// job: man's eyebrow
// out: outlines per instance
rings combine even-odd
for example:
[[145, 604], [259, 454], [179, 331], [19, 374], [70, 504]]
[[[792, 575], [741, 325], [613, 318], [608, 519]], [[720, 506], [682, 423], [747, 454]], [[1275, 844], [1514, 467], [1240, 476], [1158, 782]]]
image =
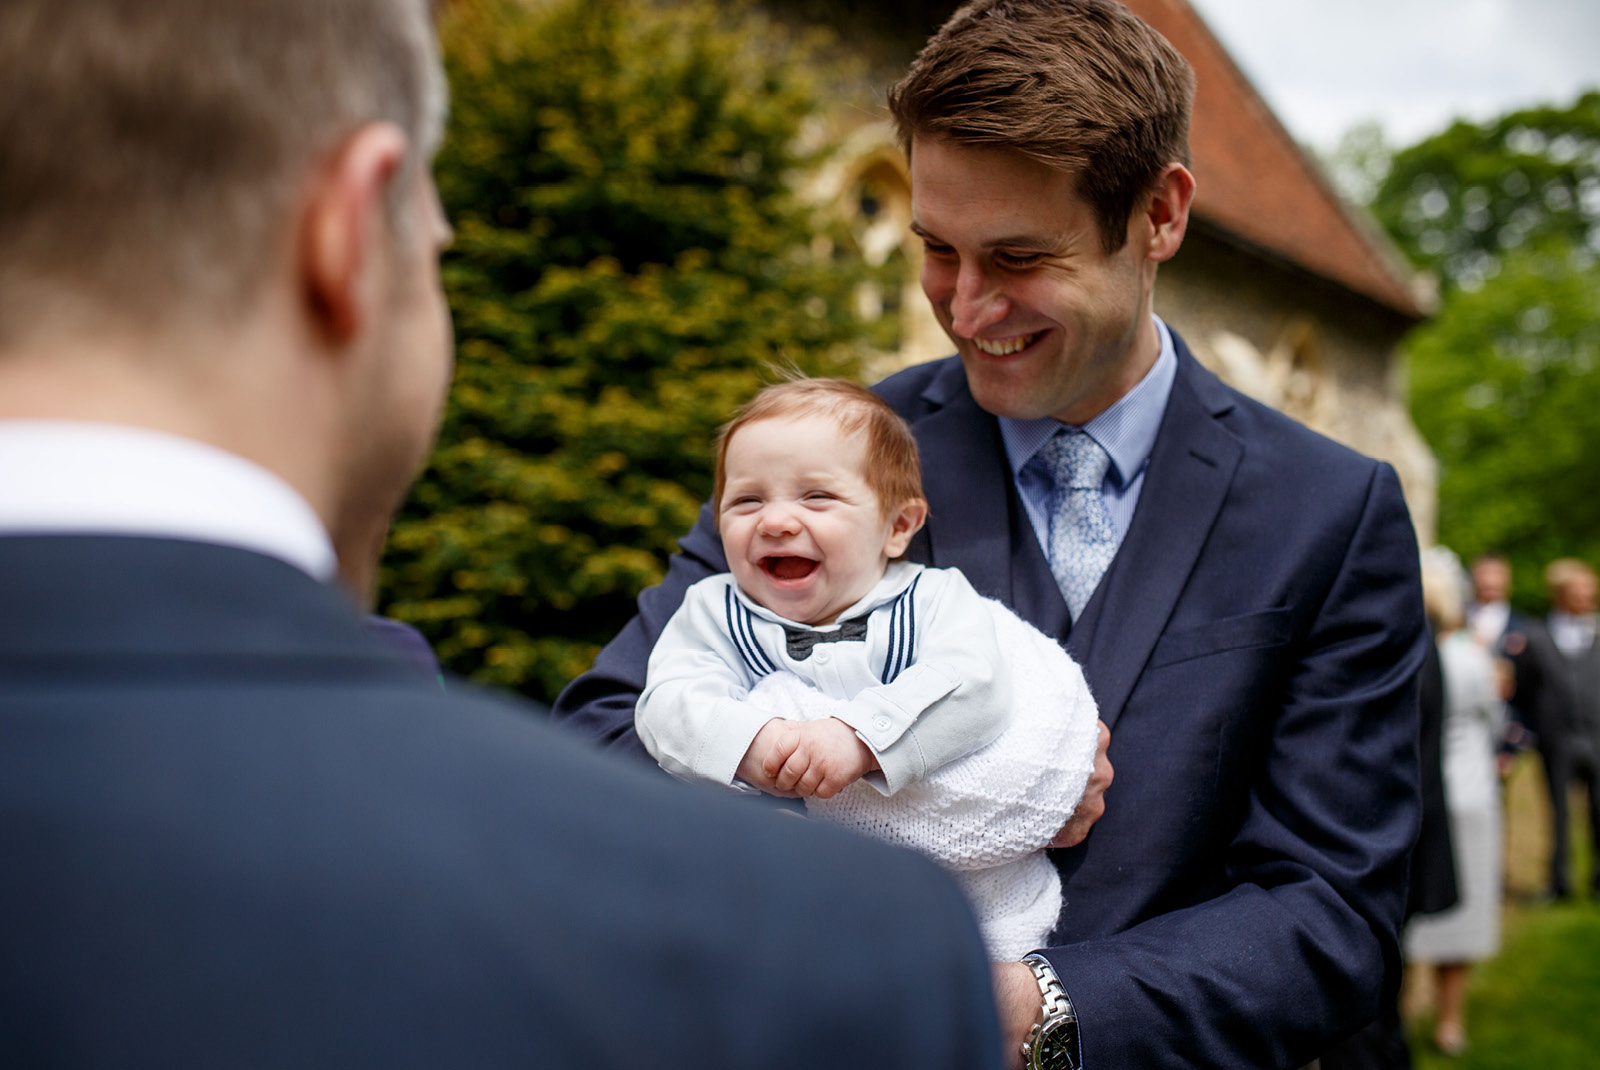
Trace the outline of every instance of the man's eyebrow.
[[[1016, 234], [1004, 236], [984, 242], [982, 247], [986, 249], [1005, 247], [1036, 249], [1051, 249], [1056, 243], [1042, 234]], [[918, 236], [926, 240], [938, 243], [943, 242], [914, 219], [909, 225], [909, 229]]]

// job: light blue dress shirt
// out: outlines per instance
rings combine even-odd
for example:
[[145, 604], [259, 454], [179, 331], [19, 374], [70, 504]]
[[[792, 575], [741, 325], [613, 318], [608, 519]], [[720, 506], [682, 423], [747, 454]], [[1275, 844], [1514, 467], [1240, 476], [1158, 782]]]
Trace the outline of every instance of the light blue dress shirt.
[[[1151, 369], [1130, 391], [1081, 428], [1108, 452], [1111, 460], [1101, 491], [1120, 541], [1126, 534], [1140, 496], [1145, 471], [1170, 395], [1176, 372], [1176, 354], [1170, 331], [1158, 317], [1153, 317], [1160, 342], [1160, 354]], [[1051, 417], [1021, 421], [1000, 416], [999, 423], [1013, 478], [1041, 547], [1049, 546], [1049, 502], [1054, 483], [1041, 462], [1035, 460], [1036, 452], [1065, 424]]]

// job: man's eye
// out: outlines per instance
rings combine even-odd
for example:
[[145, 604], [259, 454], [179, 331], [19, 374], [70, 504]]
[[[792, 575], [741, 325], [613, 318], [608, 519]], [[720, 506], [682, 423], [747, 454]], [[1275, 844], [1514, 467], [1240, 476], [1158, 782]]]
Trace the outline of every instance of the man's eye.
[[1011, 253], [1001, 252], [995, 254], [995, 259], [1001, 266], [1011, 268], [1025, 268], [1034, 266], [1043, 258], [1043, 254], [1035, 253]]
[[953, 256], [954, 252], [951, 246], [941, 244], [924, 239], [923, 244], [925, 255], [938, 258], [945, 258]]

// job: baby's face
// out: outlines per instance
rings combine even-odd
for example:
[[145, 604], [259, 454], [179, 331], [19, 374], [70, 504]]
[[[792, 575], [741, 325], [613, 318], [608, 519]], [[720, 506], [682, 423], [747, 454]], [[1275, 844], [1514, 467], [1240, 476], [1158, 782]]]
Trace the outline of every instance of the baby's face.
[[866, 456], [864, 436], [842, 434], [833, 422], [821, 416], [762, 419], [740, 427], [728, 442], [724, 463], [725, 479], [717, 522], [732, 574], [743, 591], [757, 603], [791, 620], [814, 625], [833, 623], [842, 611], [864, 596], [882, 576], [889, 560], [903, 553], [917, 525], [897, 523], [896, 515], [884, 516], [878, 498], [864, 479]]

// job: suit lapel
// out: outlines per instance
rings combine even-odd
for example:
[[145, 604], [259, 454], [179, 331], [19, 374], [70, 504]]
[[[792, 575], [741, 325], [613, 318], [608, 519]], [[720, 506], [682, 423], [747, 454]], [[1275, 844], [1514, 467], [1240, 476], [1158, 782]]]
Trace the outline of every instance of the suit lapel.
[[929, 384], [922, 397], [933, 411], [914, 422], [930, 506], [930, 521], [911, 550], [915, 558], [937, 567], [959, 567], [980, 594], [998, 599], [1044, 633], [1059, 638], [1065, 635], [1069, 615], [1016, 492], [996, 420], [977, 405], [967, 388], [960, 362], [953, 360]]
[[1081, 664], [1107, 725], [1113, 725], [1174, 609], [1225, 498], [1243, 451], [1240, 442], [1214, 418], [1234, 406], [1232, 396], [1191, 358], [1181, 340], [1176, 340], [1180, 366], [1149, 462], [1140, 499], [1127, 534], [1107, 574], [1072, 629], [1067, 649]]
[[949, 381], [960, 376], [960, 365], [955, 363], [931, 383], [924, 397], [938, 408], [914, 424], [924, 473], [930, 513], [924, 545], [931, 566], [959, 568], [980, 593], [1011, 603], [1010, 545], [1007, 465], [994, 418], [979, 408], [964, 387]]
[[[1113, 724], [1173, 611], [1226, 495], [1244, 449], [1216, 419], [1234, 406], [1234, 396], [1194, 361], [1181, 339], [1173, 335], [1180, 363], [1130, 528], [1106, 576], [1067, 637], [1067, 650], [1080, 662], [1107, 724]], [[1058, 638], [1068, 634], [1068, 612], [1017, 496], [995, 420], [971, 399], [960, 364], [952, 360], [922, 395], [934, 411], [915, 421], [930, 507], [930, 522], [913, 547], [913, 557], [936, 567], [959, 567], [982, 595], [999, 598], [1041, 631]]]

